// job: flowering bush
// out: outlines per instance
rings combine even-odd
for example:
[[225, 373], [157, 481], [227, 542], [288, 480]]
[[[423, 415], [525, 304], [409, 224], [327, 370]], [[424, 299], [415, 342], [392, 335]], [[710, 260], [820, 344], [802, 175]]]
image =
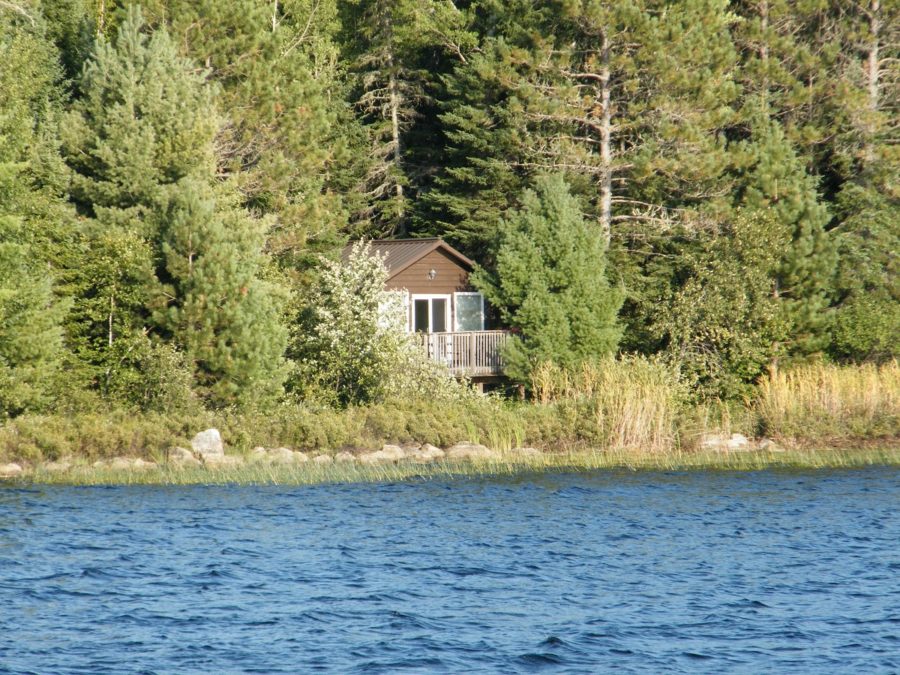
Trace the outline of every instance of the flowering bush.
[[435, 398], [459, 397], [469, 395], [470, 388], [457, 382], [444, 367], [429, 360], [412, 336], [406, 332], [406, 310], [398, 294], [385, 291], [388, 274], [382, 257], [373, 252], [367, 242], [358, 242], [352, 246], [349, 256], [342, 262], [323, 259], [318, 284], [312, 294], [305, 333], [302, 339], [301, 375], [307, 384], [303, 388], [308, 397], [313, 391], [334, 403], [349, 405], [419, 395]]

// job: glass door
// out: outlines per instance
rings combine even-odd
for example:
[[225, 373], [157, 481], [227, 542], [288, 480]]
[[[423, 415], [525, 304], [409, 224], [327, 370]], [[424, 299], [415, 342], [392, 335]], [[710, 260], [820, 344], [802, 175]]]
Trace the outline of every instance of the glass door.
[[435, 295], [421, 296], [413, 295], [413, 328], [415, 332], [432, 333], [447, 332], [449, 325], [450, 295]]

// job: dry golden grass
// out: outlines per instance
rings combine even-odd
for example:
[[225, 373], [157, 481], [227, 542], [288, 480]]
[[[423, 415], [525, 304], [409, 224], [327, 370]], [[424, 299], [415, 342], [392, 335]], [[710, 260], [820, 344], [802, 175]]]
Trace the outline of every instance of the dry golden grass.
[[534, 370], [533, 385], [535, 400], [543, 405], [575, 406], [578, 414], [586, 416], [585, 422], [594, 426], [585, 430], [588, 437], [613, 450], [634, 448], [653, 453], [669, 452], [676, 448], [678, 436], [677, 422], [681, 408], [681, 394], [675, 375], [662, 364], [647, 360], [626, 358], [618, 360], [610, 359], [584, 363], [580, 370], [569, 372], [546, 362]]
[[895, 360], [884, 365], [840, 366], [825, 364], [816, 364], [781, 372], [760, 383], [755, 404], [763, 430], [769, 435], [808, 442], [828, 441], [843, 441], [861, 438], [873, 439], [897, 437], [900, 433], [900, 366]]

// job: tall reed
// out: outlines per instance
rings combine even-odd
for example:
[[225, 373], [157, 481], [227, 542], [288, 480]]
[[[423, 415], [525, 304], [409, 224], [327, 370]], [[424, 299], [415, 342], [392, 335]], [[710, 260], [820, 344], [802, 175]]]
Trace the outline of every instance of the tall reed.
[[579, 369], [568, 371], [548, 362], [538, 366], [533, 373], [533, 391], [535, 398], [540, 404], [572, 409], [579, 419], [579, 435], [607, 449], [639, 448], [646, 452], [670, 452], [678, 447], [677, 422], [683, 399], [676, 375], [662, 363], [638, 357], [628, 357], [585, 362]]
[[816, 442], [825, 440], [842, 441], [865, 438], [871, 439], [900, 437], [900, 366], [895, 360], [882, 365], [840, 366], [820, 363], [780, 372], [761, 382], [759, 386], [755, 404], [764, 433], [783, 438]]

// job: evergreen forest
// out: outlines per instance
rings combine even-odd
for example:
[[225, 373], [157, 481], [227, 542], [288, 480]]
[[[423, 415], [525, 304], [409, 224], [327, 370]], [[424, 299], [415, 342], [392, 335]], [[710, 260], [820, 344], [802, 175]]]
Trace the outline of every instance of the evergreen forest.
[[439, 236], [479, 263], [474, 279], [502, 320], [521, 334], [507, 355], [511, 377], [532, 387], [534, 369], [548, 362], [567, 369], [600, 356], [654, 360], [674, 368], [695, 400], [740, 400], [771, 373], [808, 363], [889, 363], [900, 354], [900, 0], [142, 0], [0, 0], [0, 418], [114, 408], [150, 412], [258, 408], [315, 400], [337, 405], [373, 401], [390, 389], [376, 382], [368, 393], [323, 395], [326, 385], [355, 393], [378, 370], [345, 368], [312, 333], [335, 294], [322, 291], [344, 246], [359, 239]]

